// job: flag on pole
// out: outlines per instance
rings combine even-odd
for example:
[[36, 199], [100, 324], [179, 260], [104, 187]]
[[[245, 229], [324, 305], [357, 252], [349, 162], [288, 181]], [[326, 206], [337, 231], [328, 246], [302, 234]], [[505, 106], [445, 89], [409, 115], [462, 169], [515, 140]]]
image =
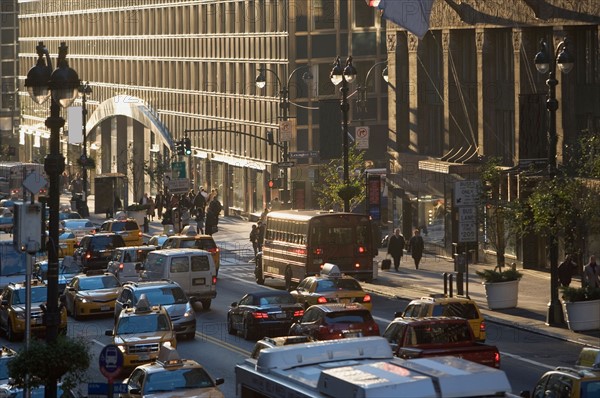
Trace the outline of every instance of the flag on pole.
[[420, 38], [422, 38], [429, 29], [430, 15], [434, 0], [365, 0], [369, 6], [378, 8], [382, 10], [384, 18], [406, 29]]

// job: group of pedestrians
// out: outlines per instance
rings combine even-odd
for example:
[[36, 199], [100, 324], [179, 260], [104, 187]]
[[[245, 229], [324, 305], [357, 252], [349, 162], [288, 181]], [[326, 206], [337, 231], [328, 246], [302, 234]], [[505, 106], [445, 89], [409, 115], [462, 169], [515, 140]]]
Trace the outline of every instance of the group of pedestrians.
[[419, 265], [423, 255], [424, 247], [424, 242], [419, 229], [415, 229], [411, 238], [407, 243], [399, 228], [396, 228], [393, 235], [389, 239], [387, 252], [393, 259], [395, 272], [399, 270], [400, 263], [406, 249], [408, 254], [410, 254], [414, 261], [415, 269], [419, 269]]
[[[567, 254], [563, 262], [560, 263], [558, 267], [558, 278], [561, 286], [566, 287], [570, 285], [573, 276], [579, 274], [580, 269], [575, 260], [575, 257], [571, 254]], [[600, 265], [597, 264], [595, 255], [591, 255], [587, 264], [583, 266], [582, 281], [582, 285], [594, 288], [600, 288]]]
[[250, 241], [251, 241], [255, 258], [259, 251], [262, 251], [263, 242], [264, 242], [265, 229], [266, 225], [261, 219], [257, 223], [252, 225], [251, 230], [249, 237]]
[[192, 220], [195, 220], [198, 233], [211, 235], [218, 231], [219, 216], [223, 208], [221, 203], [218, 199], [218, 193], [216, 189], [212, 189], [210, 193], [206, 192], [202, 186], [197, 194], [191, 189], [187, 194], [173, 195], [168, 193], [164, 195], [158, 193], [156, 199], [156, 206], [163, 225], [176, 225], [181, 228], [191, 224]]

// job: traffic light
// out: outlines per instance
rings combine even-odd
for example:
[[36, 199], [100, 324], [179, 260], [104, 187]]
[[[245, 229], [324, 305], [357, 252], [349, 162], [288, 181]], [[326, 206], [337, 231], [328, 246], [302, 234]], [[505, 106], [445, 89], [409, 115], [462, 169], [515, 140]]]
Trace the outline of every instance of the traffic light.
[[274, 139], [273, 132], [271, 131], [267, 131], [266, 135], [267, 137], [267, 141], [269, 145], [274, 145]]
[[268, 181], [268, 187], [271, 189], [276, 189], [280, 188], [280, 179], [273, 179]]
[[192, 154], [191, 145], [191, 139], [187, 137], [186, 137], [183, 139], [184, 143], [184, 147], [185, 155], [189, 155], [188, 156]]
[[177, 155], [184, 155], [185, 151], [185, 148], [183, 140], [180, 140], [176, 142], [176, 151]]

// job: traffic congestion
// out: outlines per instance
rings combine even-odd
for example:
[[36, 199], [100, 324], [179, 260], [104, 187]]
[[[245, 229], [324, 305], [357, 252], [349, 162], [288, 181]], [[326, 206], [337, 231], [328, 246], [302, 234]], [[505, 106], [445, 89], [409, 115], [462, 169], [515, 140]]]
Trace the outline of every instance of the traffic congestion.
[[[310, 368], [326, 360], [319, 356], [331, 349], [332, 368], [352, 360], [364, 373], [377, 366], [396, 366], [417, 379], [432, 378], [432, 383], [452, 383], [452, 378], [438, 375], [457, 368], [473, 379], [484, 374], [496, 391], [480, 391], [474, 385], [462, 390], [437, 392], [438, 396], [518, 396], [546, 396], [555, 387], [551, 380], [552, 363], [534, 370], [534, 381], [513, 383], [515, 376], [509, 366], [518, 356], [504, 352], [506, 344], [497, 334], [498, 325], [490, 333], [490, 321], [474, 299], [461, 295], [451, 295], [440, 292], [400, 301], [400, 283], [395, 298], [375, 287], [385, 273], [375, 259], [368, 277], [362, 272], [346, 273], [341, 271], [344, 261], [335, 250], [340, 265], [323, 261], [316, 272], [293, 281], [285, 268], [278, 279], [275, 266], [268, 269], [271, 276], [267, 281], [259, 268], [265, 266], [264, 250], [254, 257], [252, 247], [247, 241], [249, 221], [224, 217], [219, 234], [207, 235], [185, 231], [185, 236], [168, 232], [163, 246], [147, 245], [165, 232], [161, 224], [154, 222], [151, 233], [138, 233], [142, 228], [130, 228], [143, 242], [133, 239], [127, 242], [120, 235], [102, 230], [101, 225], [136, 222], [122, 213], [112, 220], [98, 219], [94, 233], [81, 236], [72, 255], [61, 258], [61, 274], [64, 281], [59, 301], [64, 312], [61, 330], [70, 336], [83, 337], [92, 342], [92, 350], [103, 366], [119, 372], [114, 380], [119, 396], [172, 396], [176, 391], [194, 396], [207, 391], [207, 396], [278, 397], [285, 390], [306, 396], [343, 397], [356, 380], [338, 375], [339, 391], [312, 389], [289, 382], [295, 372], [316, 372]], [[1, 294], [0, 325], [4, 336], [18, 350], [25, 333], [23, 298], [17, 293], [24, 283], [10, 283]], [[600, 374], [596, 369], [600, 356], [588, 351], [578, 365], [572, 360], [572, 370], [560, 370], [578, 383], [579, 395], [556, 395], [582, 398], [594, 396], [600, 384]], [[317, 232], [318, 236], [331, 241], [356, 241], [360, 252], [377, 250], [364, 235], [350, 236], [361, 229], [345, 230], [331, 220], [321, 223], [330, 227]], [[296, 366], [269, 378], [274, 385], [267, 389], [255, 380], [266, 377], [255, 370], [276, 366], [278, 349], [285, 349], [285, 356], [293, 354], [292, 345], [304, 358]], [[289, 250], [314, 242], [313, 237], [300, 237], [297, 229], [295, 234], [278, 231], [269, 232], [266, 244], [287, 240]], [[94, 361], [88, 372], [90, 382], [67, 393], [77, 397], [93, 395], [89, 387], [105, 381]], [[426, 397], [427, 386], [411, 391], [403, 381], [387, 376], [394, 396]], [[359, 357], [337, 357], [336, 352], [353, 352], [355, 346], [326, 345], [339, 340], [362, 341]], [[48, 265], [36, 260], [34, 286], [36, 291], [43, 287]], [[446, 359], [424, 372], [422, 359], [439, 358], [463, 358], [459, 361]], [[380, 397], [383, 391], [374, 384], [364, 390], [364, 396]], [[35, 321], [30, 330], [33, 336], [43, 336], [43, 323]], [[286, 212], [274, 212], [271, 227], [279, 225]], [[39, 304], [33, 304], [31, 316], [34, 321], [38, 315]], [[301, 221], [303, 212], [290, 211], [297, 223]], [[368, 358], [378, 357], [381, 363], [364, 362], [364, 351]], [[324, 243], [318, 252], [323, 259], [328, 258]], [[178, 379], [175, 375], [183, 372], [191, 377]], [[490, 373], [485, 368], [498, 369], [500, 373]], [[262, 352], [274, 352], [273, 356], [262, 356]], [[216, 260], [222, 270], [217, 276]], [[292, 274], [296, 279], [299, 271], [294, 268]], [[405, 279], [414, 271], [406, 269]], [[269, 230], [269, 215], [264, 222]]]

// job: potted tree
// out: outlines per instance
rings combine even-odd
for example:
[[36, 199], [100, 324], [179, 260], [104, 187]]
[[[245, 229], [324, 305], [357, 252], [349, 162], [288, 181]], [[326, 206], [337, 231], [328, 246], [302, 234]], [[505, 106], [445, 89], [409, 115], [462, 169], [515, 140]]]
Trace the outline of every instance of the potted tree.
[[518, 302], [518, 288], [522, 273], [513, 268], [510, 268], [503, 271], [497, 271], [494, 269], [488, 269], [481, 271], [476, 271], [477, 275], [482, 278], [485, 289], [489, 309], [504, 309], [516, 307]]
[[562, 287], [562, 303], [563, 309], [569, 329], [573, 331], [578, 331], [595, 330], [600, 329], [600, 288], [586, 286], [584, 287]]
[[146, 217], [148, 206], [148, 205], [137, 204], [133, 204], [128, 206], [127, 206], [126, 210], [127, 212], [127, 216], [131, 218], [135, 219], [139, 226], [142, 226], [144, 223], [144, 217]]

